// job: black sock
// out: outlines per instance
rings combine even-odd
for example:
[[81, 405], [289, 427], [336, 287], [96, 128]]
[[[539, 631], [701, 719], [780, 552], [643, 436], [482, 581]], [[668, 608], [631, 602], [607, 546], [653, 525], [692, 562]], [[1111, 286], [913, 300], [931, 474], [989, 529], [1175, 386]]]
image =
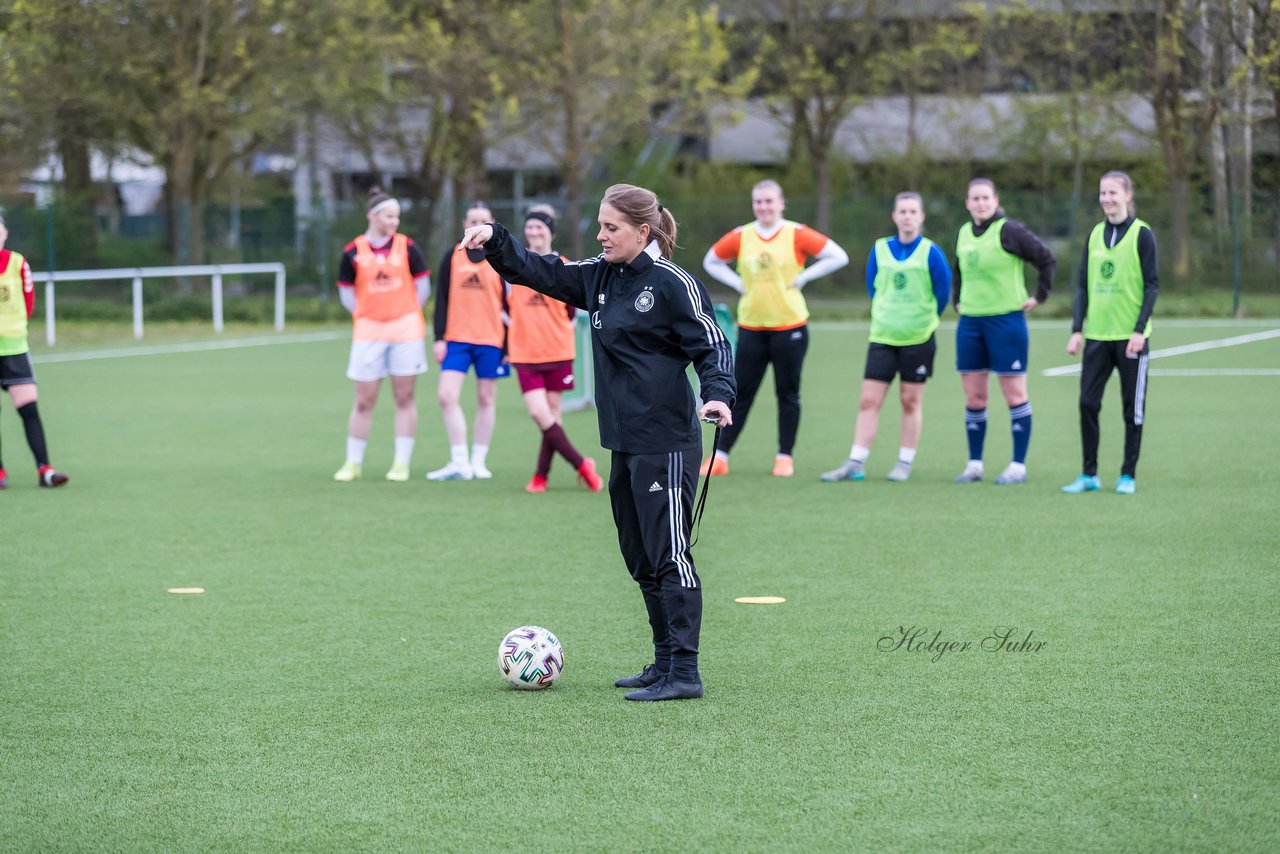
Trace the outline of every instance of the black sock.
[[696, 681], [700, 678], [698, 672], [698, 655], [673, 654], [671, 659], [670, 678], [675, 681]]
[[23, 421], [26, 437], [38, 467], [49, 466], [48, 454], [44, 432], [36, 401], [33, 401], [17, 409]]

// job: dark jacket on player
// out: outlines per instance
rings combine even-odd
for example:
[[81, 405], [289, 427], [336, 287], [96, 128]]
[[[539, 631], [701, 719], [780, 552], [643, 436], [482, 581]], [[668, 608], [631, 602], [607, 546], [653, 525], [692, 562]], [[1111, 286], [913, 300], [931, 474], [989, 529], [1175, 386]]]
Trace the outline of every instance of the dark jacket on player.
[[[1007, 252], [1020, 258], [1036, 267], [1038, 275], [1037, 286], [1034, 296], [1038, 303], [1043, 303], [1049, 296], [1058, 262], [1052, 251], [1044, 241], [1024, 224], [1019, 221], [1007, 218], [1002, 208], [982, 223], [975, 223], [972, 230], [975, 237], [980, 237], [992, 223], [1003, 217], [1006, 221], [1001, 233], [1001, 246]], [[958, 308], [961, 289], [963, 285], [959, 257], [953, 260], [953, 277], [951, 297], [953, 308]]]
[[524, 285], [591, 313], [596, 402], [602, 445], [610, 450], [631, 454], [656, 454], [699, 447], [701, 434], [697, 420], [694, 394], [684, 371], [692, 362], [701, 382], [701, 397], [733, 406], [736, 390], [730, 345], [716, 323], [708, 293], [701, 282], [670, 261], [661, 257], [655, 241], [628, 264], [610, 264], [601, 257], [575, 262], [527, 252], [501, 224], [493, 224], [494, 235], [484, 248], [488, 262], [508, 281]]
[[[1153, 313], [1154, 305], [1159, 294], [1159, 284], [1156, 240], [1150, 228], [1144, 226], [1137, 235], [1137, 251], [1144, 280], [1144, 296], [1140, 312], [1134, 329], [1135, 333], [1142, 333]], [[1088, 283], [1089, 239], [1085, 239], [1078, 277], [1078, 289], [1073, 311], [1072, 332], [1081, 332], [1088, 309]], [[1130, 216], [1119, 225], [1104, 221], [1103, 243], [1112, 248], [1122, 240], [1135, 220], [1135, 216]]]

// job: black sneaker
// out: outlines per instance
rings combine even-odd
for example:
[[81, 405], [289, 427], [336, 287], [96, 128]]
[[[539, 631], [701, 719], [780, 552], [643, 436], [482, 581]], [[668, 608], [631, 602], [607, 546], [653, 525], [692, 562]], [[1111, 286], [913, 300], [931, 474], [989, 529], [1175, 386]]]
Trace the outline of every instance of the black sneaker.
[[622, 688], [646, 688], [656, 683], [663, 678], [663, 674], [659, 672], [654, 664], [647, 664], [640, 673], [634, 676], [621, 678], [615, 681], [615, 686]]
[[703, 686], [700, 680], [688, 681], [674, 681], [669, 678], [665, 678], [660, 681], [646, 688], [625, 694], [625, 700], [636, 701], [659, 701], [703, 698], [704, 694]]

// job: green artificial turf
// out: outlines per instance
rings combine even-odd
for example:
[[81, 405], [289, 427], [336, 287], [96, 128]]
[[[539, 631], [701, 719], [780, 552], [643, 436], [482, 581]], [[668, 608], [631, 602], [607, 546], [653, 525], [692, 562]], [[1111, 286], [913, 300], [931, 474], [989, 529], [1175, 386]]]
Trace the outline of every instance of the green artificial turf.
[[[344, 340], [38, 364], [41, 403], [55, 463], [73, 476], [65, 490], [38, 490], [18, 420], [4, 398], [0, 426], [11, 488], [0, 495], [7, 538], [0, 574], [0, 849], [8, 851], [352, 851], [1275, 850], [1280, 844], [1280, 695], [1270, 641], [1280, 620], [1279, 376], [1151, 377], [1137, 496], [1111, 494], [1123, 437], [1116, 380], [1103, 409], [1102, 493], [1065, 497], [1057, 489], [1078, 474], [1077, 379], [1038, 374], [1065, 363], [1066, 328], [1033, 328], [1030, 483], [1005, 489], [989, 484], [1009, 455], [1008, 414], [993, 387], [985, 484], [953, 485], [967, 455], [950, 328], [940, 331], [937, 370], [926, 397], [924, 438], [910, 483], [885, 482], [897, 448], [896, 391], [892, 391], [863, 484], [817, 482], [848, 453], [865, 348], [865, 326], [816, 326], [805, 375], [804, 414], [794, 479], [771, 478], [775, 415], [768, 382], [732, 459], [732, 475], [714, 480], [696, 557], [705, 588], [702, 702], [627, 704], [611, 683], [649, 660], [642, 603], [618, 556], [607, 496], [585, 493], [558, 459], [547, 495], [524, 494], [539, 440], [512, 381], [502, 384], [490, 482], [428, 484], [421, 475], [448, 459], [430, 374], [419, 386], [420, 430], [411, 483], [384, 482], [392, 451], [390, 396], [380, 402], [362, 481], [336, 485], [351, 394]], [[510, 628], [534, 622], [553, 629], [567, 651], [563, 679], [543, 693], [508, 690], [494, 665], [499, 641]], [[1277, 369], [1280, 337], [1154, 361], [1152, 368]], [[1153, 349], [1279, 328], [1157, 324]], [[591, 413], [571, 413], [566, 431], [608, 469]], [[1014, 651], [981, 648], [1001, 625], [1043, 646]], [[902, 631], [917, 631], [935, 650], [893, 648]], [[745, 595], [786, 596], [777, 607], [734, 604]], [[167, 595], [173, 586], [204, 586], [201, 596]]]

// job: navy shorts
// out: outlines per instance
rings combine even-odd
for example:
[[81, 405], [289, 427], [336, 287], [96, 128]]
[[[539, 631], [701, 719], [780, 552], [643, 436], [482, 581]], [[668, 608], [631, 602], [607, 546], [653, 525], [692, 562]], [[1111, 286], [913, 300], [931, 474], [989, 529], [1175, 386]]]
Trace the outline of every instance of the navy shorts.
[[1029, 338], [1025, 315], [1021, 310], [1005, 314], [988, 316], [960, 316], [956, 336], [957, 372], [966, 373], [990, 371], [1000, 375], [1016, 376], [1027, 374]]
[[496, 379], [510, 376], [510, 365], [503, 361], [503, 352], [500, 347], [452, 341], [448, 341], [446, 355], [441, 366], [441, 371], [457, 371], [465, 374], [474, 364], [477, 379]]
[[864, 374], [864, 379], [891, 383], [895, 375], [900, 376], [902, 383], [924, 383], [932, 373], [936, 346], [935, 336], [931, 335], [928, 340], [920, 344], [901, 346], [872, 342], [869, 346]]
[[36, 382], [33, 370], [28, 353], [17, 354], [0, 356], [0, 389], [9, 389], [12, 385], [32, 384]]

